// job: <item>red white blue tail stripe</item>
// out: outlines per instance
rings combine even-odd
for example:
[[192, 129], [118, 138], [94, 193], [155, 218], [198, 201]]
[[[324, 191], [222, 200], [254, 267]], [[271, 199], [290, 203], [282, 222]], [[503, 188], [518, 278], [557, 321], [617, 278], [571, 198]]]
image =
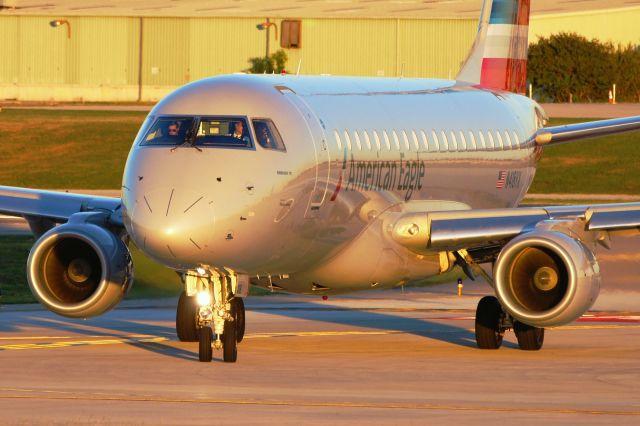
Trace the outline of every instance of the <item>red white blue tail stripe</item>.
[[519, 93], [524, 93], [526, 89], [526, 74], [528, 43], [528, 32], [530, 5], [530, 0], [485, 0], [477, 38], [466, 62], [458, 76], [458, 80], [471, 83], [478, 84], [482, 87]]

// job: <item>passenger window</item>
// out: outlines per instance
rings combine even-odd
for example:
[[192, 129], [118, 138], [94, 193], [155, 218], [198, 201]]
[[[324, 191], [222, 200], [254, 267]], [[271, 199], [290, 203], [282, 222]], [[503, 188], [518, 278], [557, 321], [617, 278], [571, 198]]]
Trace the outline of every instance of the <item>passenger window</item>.
[[418, 140], [418, 138], [416, 134], [415, 130], [412, 130], [411, 135], [412, 133], [412, 138], [416, 151], [418, 151], [420, 150], [420, 146]]
[[345, 130], [344, 133], [345, 138], [347, 145], [349, 151], [352, 151], [352, 147], [351, 140], [349, 134], [347, 130]]
[[368, 150], [371, 151], [372, 148], [370, 139], [368, 134], [366, 130], [363, 130], [364, 139]]
[[513, 140], [518, 147], [519, 147], [521, 143], [518, 135], [516, 131], [514, 131], [512, 132], [513, 136]]
[[409, 151], [410, 149], [409, 141], [406, 133], [403, 129], [401, 132], [405, 148], [406, 151]]
[[488, 140], [489, 144], [488, 147], [489, 149], [493, 149], [496, 148], [496, 147], [493, 136], [492, 135], [490, 131], [487, 131]]
[[427, 151], [429, 151], [429, 144], [427, 136], [423, 130], [420, 130], [420, 132], [424, 149]]
[[390, 151], [391, 147], [389, 137], [386, 131], [387, 130], [383, 130], [383, 137], [388, 151]]
[[480, 142], [480, 147], [482, 150], [486, 150], [487, 148], [486, 142], [483, 133], [479, 129], [478, 134]]
[[475, 150], [479, 149], [478, 148], [475, 137], [472, 131], [468, 131], [469, 140], [471, 144], [471, 145], [470, 149]]
[[460, 149], [463, 150], [469, 150], [469, 145], [468, 147], [466, 139], [463, 132], [464, 131], [459, 131], [460, 143]]
[[179, 145], [185, 142], [185, 140], [192, 127], [194, 119], [191, 117], [159, 117], [148, 131], [143, 139], [142, 145]]
[[355, 143], [356, 141], [356, 145], [358, 148], [358, 150], [362, 150], [362, 146], [360, 138], [358, 133], [355, 129], [353, 132]]
[[336, 141], [337, 147], [339, 151], [342, 151], [342, 143], [340, 137], [340, 136], [337, 130], [334, 130], [334, 136]]
[[512, 143], [511, 137], [510, 136], [508, 132], [505, 129], [504, 134], [507, 146], [511, 149], [515, 148]]
[[451, 148], [452, 151], [458, 151], [459, 149], [458, 142], [455, 133], [452, 131], [450, 131], [451, 143], [452, 144], [450, 148]]
[[446, 135], [445, 131], [441, 131], [441, 137], [442, 147], [442, 151], [449, 151], [449, 142]]
[[376, 130], [373, 130], [374, 141], [375, 141], [378, 152], [379, 151], [381, 150], [381, 145], [379, 137]]
[[278, 131], [274, 123], [269, 119], [254, 119], [252, 121], [257, 141], [262, 148], [271, 150], [286, 151], [286, 148]]
[[501, 136], [499, 131], [495, 131], [498, 143], [500, 149], [504, 149], [504, 145], [503, 140]]
[[398, 151], [400, 150], [400, 145], [399, 138], [395, 130], [392, 130], [392, 134], [395, 146]]
[[435, 130], [432, 130], [432, 138], [434, 142], [436, 151], [440, 151], [441, 149], [439, 140], [437, 134]]

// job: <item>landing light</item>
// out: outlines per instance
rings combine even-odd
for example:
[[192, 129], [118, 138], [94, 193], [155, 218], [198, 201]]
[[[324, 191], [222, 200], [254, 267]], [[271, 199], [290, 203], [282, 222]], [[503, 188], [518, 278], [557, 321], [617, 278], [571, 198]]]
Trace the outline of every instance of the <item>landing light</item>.
[[204, 290], [197, 293], [197, 301], [198, 305], [203, 306], [210, 305], [211, 301], [211, 296], [209, 291]]

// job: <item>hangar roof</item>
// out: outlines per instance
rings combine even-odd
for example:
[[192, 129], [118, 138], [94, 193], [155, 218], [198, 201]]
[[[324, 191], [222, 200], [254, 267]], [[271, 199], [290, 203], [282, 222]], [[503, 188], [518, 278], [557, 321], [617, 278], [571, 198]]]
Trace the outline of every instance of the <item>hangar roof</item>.
[[[0, 0], [0, 15], [41, 15], [82, 16], [205, 17], [259, 17], [282, 18], [456, 18], [478, 18], [482, 0], [268, 0], [134, 0]], [[607, 9], [640, 8], [640, 0], [532, 0], [532, 15], [564, 14]]]

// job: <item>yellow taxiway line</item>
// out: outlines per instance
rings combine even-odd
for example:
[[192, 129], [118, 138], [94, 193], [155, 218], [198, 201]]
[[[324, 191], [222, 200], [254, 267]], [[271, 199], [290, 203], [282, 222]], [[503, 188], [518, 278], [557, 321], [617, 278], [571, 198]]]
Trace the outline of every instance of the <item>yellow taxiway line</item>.
[[[57, 340], [54, 342], [22, 343], [16, 343], [0, 345], [0, 351], [7, 350], [54, 349], [73, 347], [141, 343], [156, 343], [169, 341], [169, 338], [149, 335], [109, 336], [99, 335], [101, 336], [86, 336], [91, 339], [73, 340], [63, 340], [74, 338], [70, 336], [23, 336], [0, 338], [0, 341], [49, 340]], [[297, 332], [257, 333], [247, 334], [244, 339], [256, 339], [286, 337], [330, 337], [353, 336], [372, 336], [406, 334], [411, 334], [411, 331], [393, 330], [377, 330], [375, 331], [331, 331]], [[619, 329], [640, 328], [640, 324], [624, 324], [622, 325], [584, 325], [564, 326], [550, 329], [556, 331], [611, 329]], [[473, 328], [465, 331], [474, 332]], [[458, 331], [447, 331], [452, 334]]]
[[76, 394], [72, 392], [44, 390], [5, 388], [0, 388], [0, 399], [57, 400], [90, 401], [110, 401], [133, 402], [198, 404], [221, 405], [284, 406], [318, 408], [390, 409], [444, 411], [495, 412], [529, 414], [551, 414], [625, 416], [640, 416], [640, 411], [608, 410], [573, 408], [528, 407], [506, 406], [489, 406], [419, 403], [385, 402], [350, 402], [298, 400], [256, 399], [195, 398], [167, 397], [148, 395], [96, 393], [90, 393]]

